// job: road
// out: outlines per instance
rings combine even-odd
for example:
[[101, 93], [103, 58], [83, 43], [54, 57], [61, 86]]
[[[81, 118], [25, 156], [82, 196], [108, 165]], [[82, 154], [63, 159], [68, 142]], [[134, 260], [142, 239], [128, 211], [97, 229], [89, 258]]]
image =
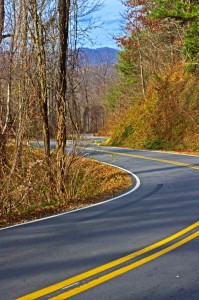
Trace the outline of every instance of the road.
[[117, 148], [101, 147], [90, 148], [87, 143], [87, 148], [83, 151], [100, 161], [104, 161], [126, 169], [137, 175], [140, 181], [140, 187], [135, 178], [133, 184], [134, 192], [102, 204], [60, 216], [5, 229], [0, 231], [0, 300], [20, 299], [48, 299], [107, 300], [157, 300], [177, 299], [182, 300], [199, 300], [199, 160], [199, 156], [189, 156], [147, 151], [141, 151]]

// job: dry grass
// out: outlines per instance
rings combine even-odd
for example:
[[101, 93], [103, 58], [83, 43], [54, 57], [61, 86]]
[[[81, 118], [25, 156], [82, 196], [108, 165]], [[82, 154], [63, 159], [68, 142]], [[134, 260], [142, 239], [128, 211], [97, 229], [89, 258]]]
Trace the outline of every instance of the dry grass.
[[[23, 150], [22, 165], [11, 176], [10, 172], [14, 150], [13, 143], [8, 146], [9, 167], [4, 168], [4, 175], [0, 183], [0, 192], [1, 196], [0, 203], [0, 227], [2, 227], [35, 219], [79, 208], [102, 201], [120, 193], [129, 187], [132, 183], [131, 177], [126, 173], [113, 167], [100, 163], [96, 161], [76, 156], [68, 156], [68, 170], [65, 182], [67, 193], [61, 200], [53, 191], [53, 183], [50, 189], [47, 175], [49, 170], [45, 164], [43, 153], [39, 150], [32, 149], [24, 146]], [[51, 163], [51, 176], [56, 178], [55, 170], [53, 167], [55, 164], [55, 158], [52, 154]]]
[[191, 153], [199, 153], [199, 147], [199, 92], [198, 77], [193, 74], [187, 74], [184, 70], [184, 65], [178, 65], [171, 68], [168, 66], [164, 73], [157, 74], [150, 78], [146, 91], [146, 98], [134, 103], [119, 121], [118, 125], [113, 130], [108, 140], [102, 144], [106, 145], [119, 146], [140, 149], [161, 150]]

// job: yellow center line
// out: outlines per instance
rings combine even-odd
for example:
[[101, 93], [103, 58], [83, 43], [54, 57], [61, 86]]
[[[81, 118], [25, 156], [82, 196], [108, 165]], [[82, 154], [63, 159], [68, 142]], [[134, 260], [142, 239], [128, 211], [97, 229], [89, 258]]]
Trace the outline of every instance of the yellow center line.
[[[59, 290], [65, 287], [73, 284], [97, 274], [119, 265], [135, 258], [150, 251], [155, 249], [168, 243], [195, 229], [199, 226], [199, 221], [197, 221], [197, 222], [172, 235], [160, 241], [128, 255], [108, 263], [78, 275], [65, 280], [58, 283], [42, 289], [21, 297], [16, 300], [30, 300], [36, 299], [43, 296]], [[111, 274], [118, 274], [119, 270], [117, 271], [110, 273]], [[168, 249], [171, 249], [166, 252], [164, 253], [166, 253], [172, 250], [170, 246]], [[119, 269], [123, 270], [129, 267], [130, 266]], [[135, 265], [134, 269], [137, 265], [137, 263], [134, 263], [133, 266]], [[100, 278], [104, 278], [109, 275], [105, 275], [105, 276]], [[140, 260], [140, 262], [144, 261], [145, 259], [144, 260]], [[59, 299], [65, 299], [63, 298], [56, 298]], [[150, 256], [148, 257], [153, 257], [154, 255]], [[162, 253], [163, 249], [162, 251], [159, 251]], [[119, 275], [116, 275], [113, 277], [117, 276]], [[142, 262], [140, 265], [143, 264]]]
[[48, 299], [51, 300], [60, 300], [67, 299], [73, 296], [85, 291], [105, 282], [123, 274], [142, 265], [159, 257], [175, 249], [192, 240], [199, 236], [199, 232], [195, 232], [195, 233], [172, 245], [158, 252], [140, 260], [131, 264], [127, 266], [112, 272], [97, 279], [91, 281], [79, 287], [73, 289], [69, 291], [63, 293], [57, 296]]
[[199, 166], [192, 165], [181, 162], [174, 161], [165, 159], [154, 158], [140, 155], [126, 153], [110, 151], [108, 150], [103, 150], [92, 148], [86, 148], [84, 149], [90, 150], [94, 150], [98, 152], [109, 153], [109, 154], [125, 156], [137, 158], [142, 159], [153, 161], [155, 161], [165, 163], [189, 168], [199, 170]]

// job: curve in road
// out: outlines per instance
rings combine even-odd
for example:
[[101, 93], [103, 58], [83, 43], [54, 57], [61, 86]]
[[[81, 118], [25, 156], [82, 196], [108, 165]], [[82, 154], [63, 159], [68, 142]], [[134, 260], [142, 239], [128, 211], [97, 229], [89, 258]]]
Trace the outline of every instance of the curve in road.
[[1, 282], [0, 293], [4, 300], [11, 299], [66, 299], [72, 297], [79, 300], [96, 299], [133, 300], [152, 299], [165, 300], [170, 298], [179, 299], [199, 299], [198, 283], [199, 279], [198, 260], [199, 246], [198, 242], [199, 228], [198, 214], [199, 208], [198, 169], [198, 157], [181, 156], [172, 154], [147, 152], [142, 156], [140, 151], [127, 149], [111, 148], [95, 149], [88, 147], [86, 152], [100, 161], [111, 162], [114, 158], [114, 164], [135, 173], [141, 180], [141, 188], [132, 193], [105, 204], [43, 221], [1, 231], [0, 236], [0, 259], [1, 269], [0, 278]]

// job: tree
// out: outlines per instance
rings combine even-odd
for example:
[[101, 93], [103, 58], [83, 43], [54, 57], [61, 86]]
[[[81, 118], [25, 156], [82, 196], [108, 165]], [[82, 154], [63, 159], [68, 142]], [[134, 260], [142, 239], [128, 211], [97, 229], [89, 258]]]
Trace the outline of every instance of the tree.
[[184, 29], [185, 33], [183, 46], [182, 50], [184, 55], [185, 60], [191, 62], [189, 63], [198, 65], [199, 45], [199, 6], [198, 1], [192, 0], [165, 0], [167, 1], [159, 0], [155, 0], [156, 4], [150, 15], [151, 15], [151, 19], [161, 20], [162, 19], [167, 19], [174, 20], [179, 23], [182, 28]]
[[64, 192], [64, 186], [65, 162], [65, 157], [66, 135], [66, 95], [67, 89], [66, 74], [66, 70], [68, 47], [69, 25], [70, 0], [58, 0], [59, 24], [59, 74], [58, 83], [57, 106], [57, 138], [56, 136], [57, 144], [57, 187], [58, 193]]
[[0, 43], [1, 43], [3, 36], [4, 21], [4, 17], [5, 13], [4, 8], [4, 0], [0, 0]]
[[140, 84], [143, 95], [145, 98], [147, 82], [151, 74], [156, 74], [163, 71], [167, 65], [174, 64], [181, 60], [182, 45], [184, 40], [184, 30], [177, 21], [173, 20], [161, 19], [153, 17], [154, 12], [158, 9], [158, 1], [133, 0], [129, 1], [128, 0], [123, 3], [126, 5], [127, 9], [125, 17], [125, 35], [117, 39], [118, 42], [122, 49], [120, 54], [119, 69], [128, 81], [130, 80], [136, 86]]
[[42, 7], [40, 8], [40, 12], [38, 12], [38, 5], [37, 0], [31, 0], [30, 3], [30, 8], [29, 8], [33, 22], [34, 34], [34, 38], [36, 49], [36, 55], [38, 62], [38, 73], [39, 77], [38, 84], [39, 87], [38, 92], [38, 96], [40, 109], [43, 121], [43, 132], [44, 140], [45, 154], [47, 165], [49, 165], [50, 161], [50, 136], [49, 132], [48, 107], [47, 83], [47, 79], [46, 52], [45, 47], [46, 49], [45, 40], [44, 25], [41, 17]]
[[142, 0], [127, 0], [123, 3], [127, 7], [125, 18], [125, 35], [117, 40], [119, 44], [124, 50], [124, 51], [120, 56], [121, 67], [120, 68], [121, 71], [127, 74], [132, 73], [135, 75], [137, 81], [138, 74], [139, 74], [142, 91], [144, 97], [145, 97], [146, 81], [147, 76], [145, 71], [144, 60], [144, 53], [145, 49], [143, 49], [142, 44], [143, 38], [146, 43], [146, 37], [145, 33], [150, 30], [152, 31], [156, 29], [158, 25], [157, 22], [149, 19], [149, 15], [151, 10], [154, 6], [153, 2]]
[[5, 5], [4, 0], [0, 0], [0, 43], [1, 45], [1, 41], [5, 38], [7, 38], [11, 36], [11, 34], [3, 34], [4, 27], [5, 13]]
[[[0, 163], [0, 179], [2, 176], [2, 167], [5, 161], [5, 139], [3, 134], [2, 133], [2, 123], [0, 119], [0, 150], [1, 154]], [[4, 0], [0, 0], [0, 43], [1, 45], [3, 31], [4, 25]], [[1, 102], [1, 98], [0, 100]]]
[[[6, 160], [6, 143], [12, 129], [15, 145], [12, 164], [6, 167], [6, 171], [10, 178], [7, 190], [11, 187], [13, 178], [21, 167], [21, 158], [23, 154], [23, 139], [43, 139], [45, 156], [44, 163], [46, 177], [49, 178], [48, 192], [44, 192], [48, 200], [57, 193], [65, 198], [67, 192], [64, 183], [68, 173], [65, 149], [68, 129], [69, 135], [72, 131], [71, 123], [81, 125], [81, 119], [82, 107], [87, 105], [80, 99], [81, 83], [81, 72], [78, 57], [78, 49], [84, 39], [95, 26], [91, 18], [85, 29], [79, 20], [93, 13], [101, 7], [97, 0], [62, 0], [58, 1], [52, 0], [0, 0], [0, 39], [1, 43], [0, 72], [0, 152], [0, 173]], [[50, 148], [50, 134], [57, 139], [55, 177], [53, 181]], [[5, 31], [12, 33], [5, 35]]]

